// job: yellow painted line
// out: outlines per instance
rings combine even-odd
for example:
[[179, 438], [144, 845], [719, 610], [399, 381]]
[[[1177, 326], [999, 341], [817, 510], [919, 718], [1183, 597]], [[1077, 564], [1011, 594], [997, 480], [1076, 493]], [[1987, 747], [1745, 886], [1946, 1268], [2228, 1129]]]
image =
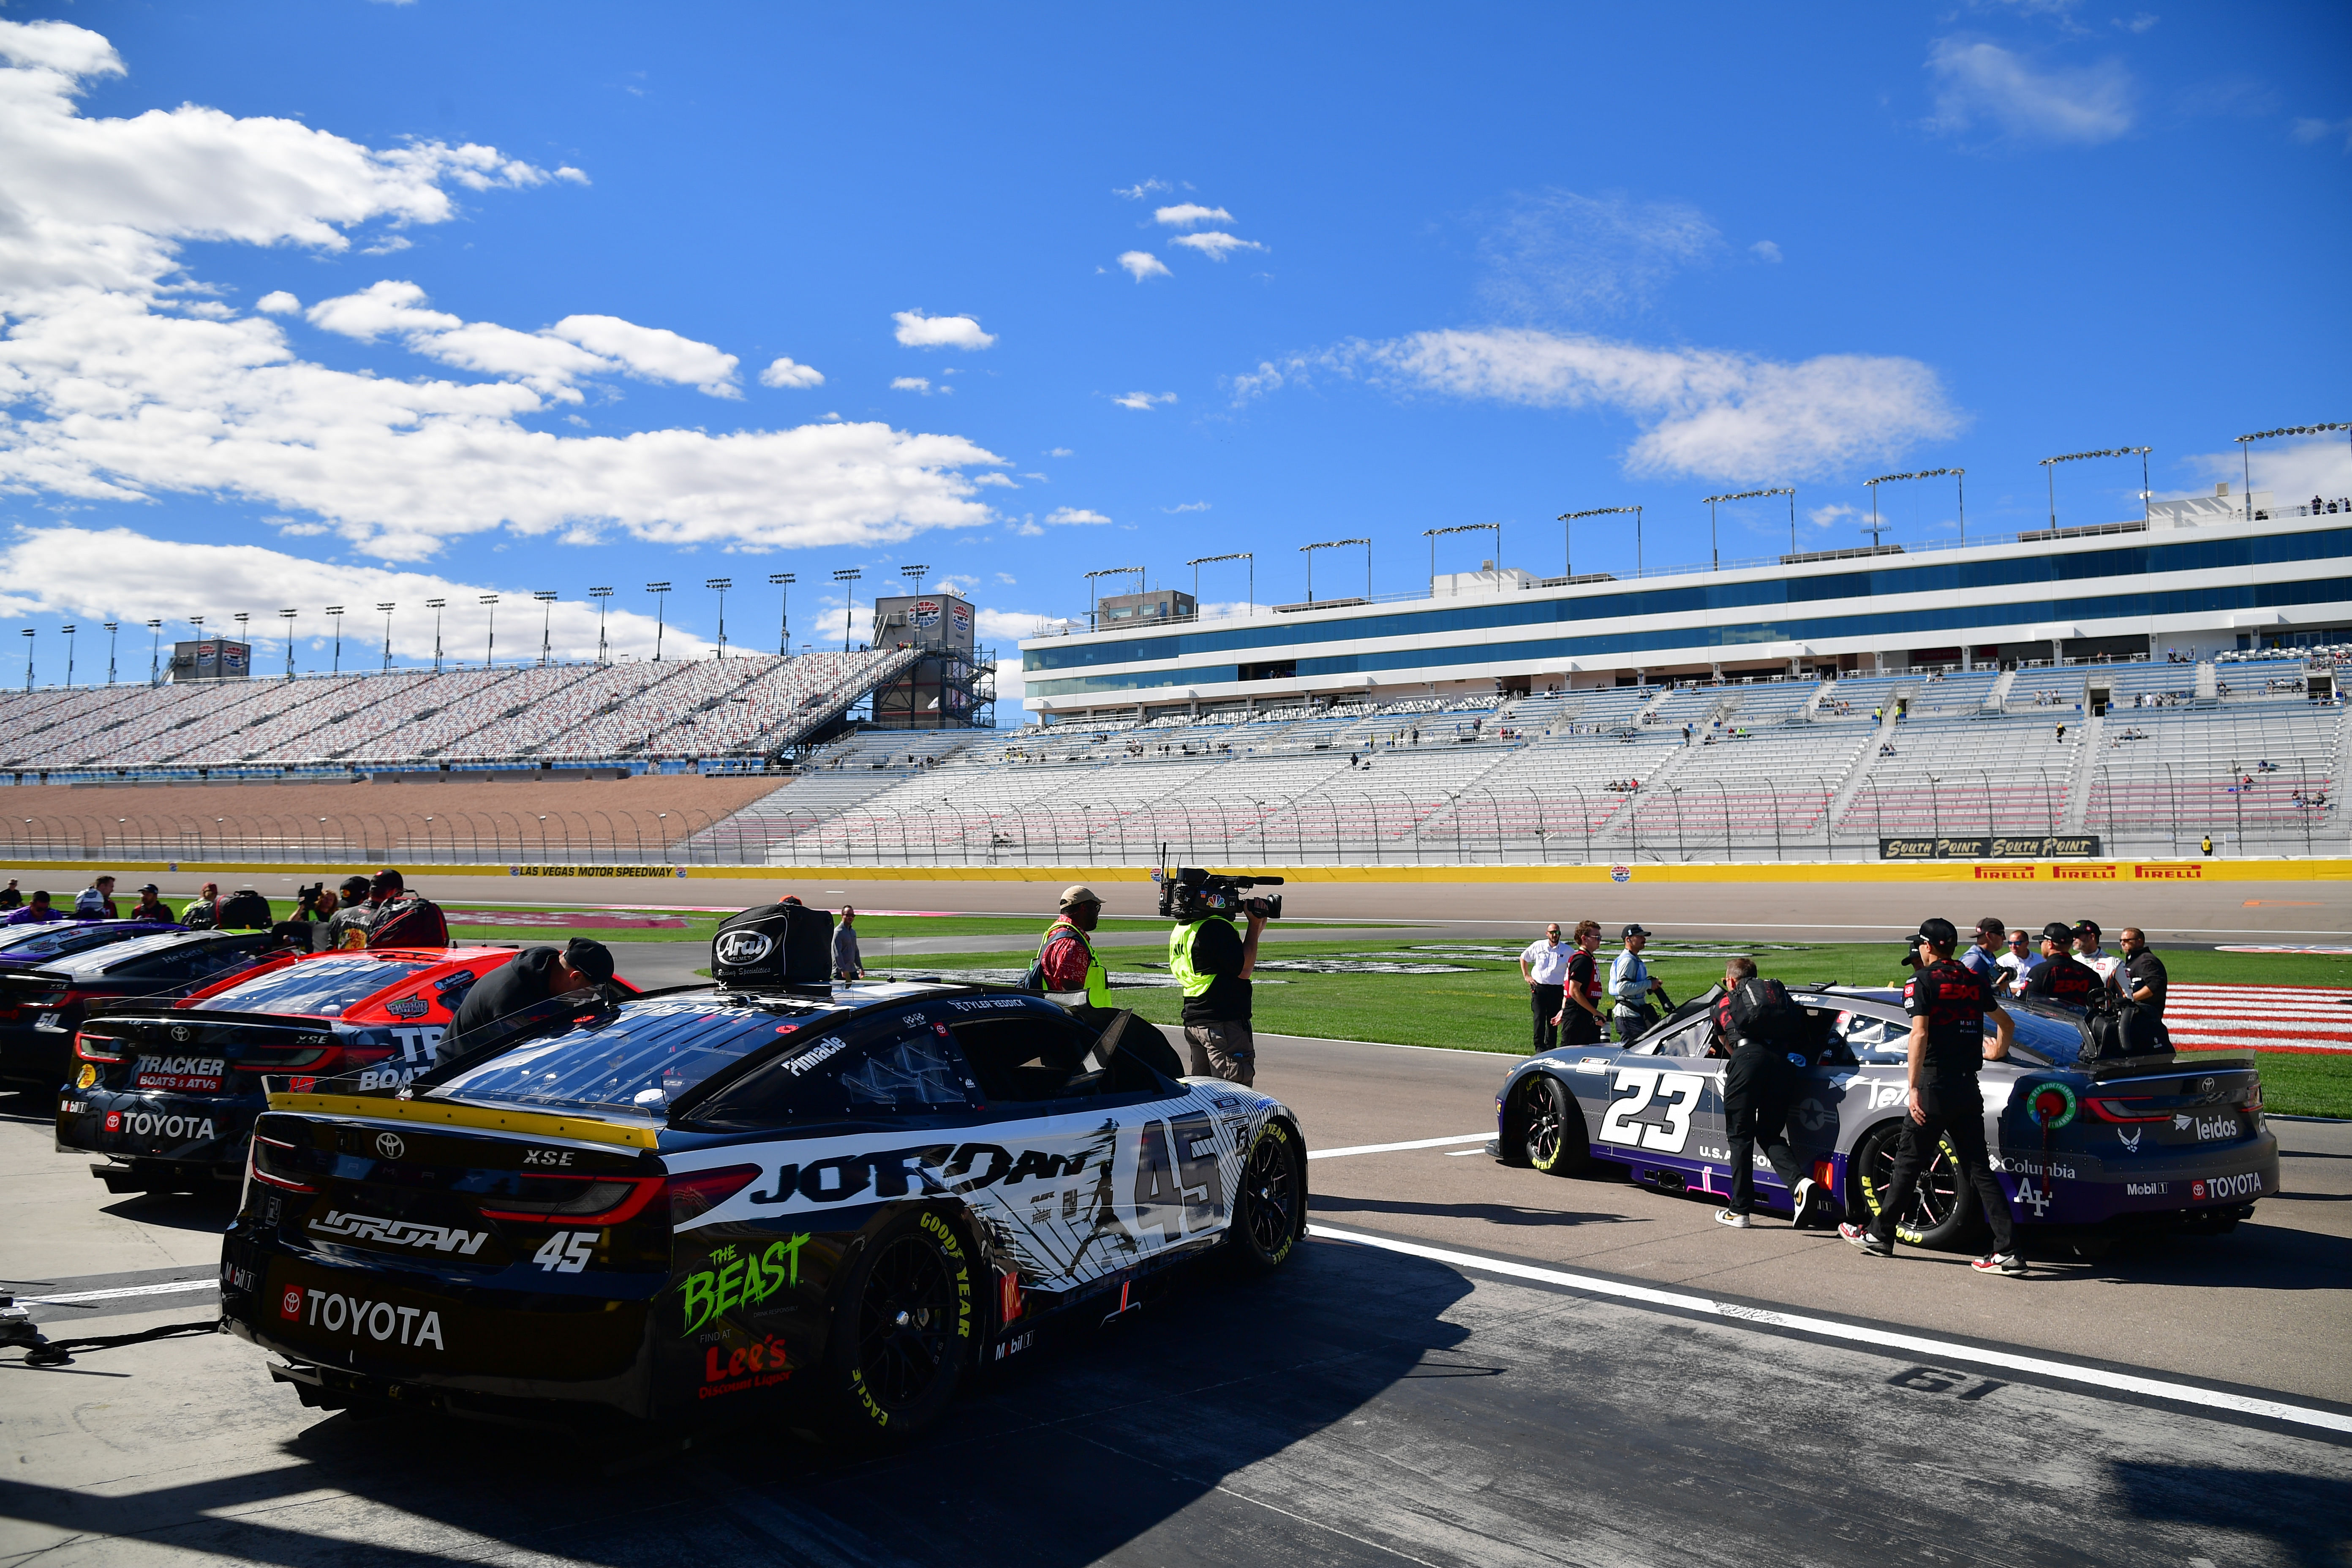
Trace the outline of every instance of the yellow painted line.
[[533, 1136], [650, 1149], [657, 1147], [658, 1129], [542, 1113], [507, 1110], [442, 1101], [387, 1100], [364, 1097], [273, 1093], [268, 1098], [270, 1110], [517, 1132]]

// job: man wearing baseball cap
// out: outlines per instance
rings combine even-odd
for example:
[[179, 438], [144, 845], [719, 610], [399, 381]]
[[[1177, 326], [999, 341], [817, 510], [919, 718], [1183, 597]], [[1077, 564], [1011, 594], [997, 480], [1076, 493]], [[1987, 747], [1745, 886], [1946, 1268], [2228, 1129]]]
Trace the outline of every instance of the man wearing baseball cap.
[[2051, 921], [2042, 931], [2042, 963], [2036, 966], [2020, 987], [2020, 994], [2060, 1002], [2077, 1007], [2088, 1006], [2104, 984], [2097, 972], [2075, 958], [2071, 952], [2075, 929], [2063, 921]]
[[1094, 951], [1088, 933], [1097, 928], [1102, 908], [1101, 897], [1086, 885], [1073, 885], [1063, 891], [1058, 901], [1058, 913], [1044, 938], [1031, 971], [1037, 989], [1083, 1019], [1099, 1026], [1108, 1023], [1116, 1011], [1109, 994], [1107, 970]]
[[[2017, 1246], [2006, 1196], [1991, 1171], [1985, 1137], [1983, 1103], [1978, 1075], [1983, 1060], [2005, 1058], [2014, 1039], [2014, 1023], [1999, 1005], [1991, 980], [1954, 960], [1958, 933], [1951, 921], [1934, 916], [1921, 922], [1918, 934], [1927, 960], [1905, 985], [1905, 1007], [1911, 1019], [1907, 1060], [1907, 1110], [1885, 1202], [1866, 1226], [1848, 1223], [1840, 1226], [1842, 1237], [1869, 1256], [1892, 1257], [1897, 1215], [1906, 1212], [1921, 1171], [1943, 1142], [1949, 1142], [1962, 1179], [1973, 1185], [1994, 1243], [1991, 1252], [1972, 1261], [1971, 1268], [1979, 1273], [2021, 1275], [2028, 1269]], [[1990, 1017], [1996, 1036], [1988, 1043], [1982, 1028]]]
[[604, 944], [586, 938], [572, 938], [560, 950], [551, 944], [528, 947], [509, 962], [486, 974], [467, 990], [459, 1005], [440, 1053], [445, 1059], [456, 1050], [465, 1048], [461, 1037], [490, 1029], [504, 1018], [553, 996], [600, 986], [612, 980], [615, 970], [611, 952]]
[[1612, 1000], [1613, 1016], [1621, 1042], [1631, 1042], [1655, 1022], [1656, 1013], [1648, 1005], [1647, 997], [1654, 993], [1664, 1000], [1664, 987], [1650, 974], [1642, 954], [1650, 932], [1634, 922], [1622, 928], [1623, 949], [1612, 962], [1608, 988]]
[[158, 886], [151, 882], [141, 886], [138, 889], [139, 899], [127, 918], [133, 920], [169, 922], [174, 921], [173, 912], [160, 900]]

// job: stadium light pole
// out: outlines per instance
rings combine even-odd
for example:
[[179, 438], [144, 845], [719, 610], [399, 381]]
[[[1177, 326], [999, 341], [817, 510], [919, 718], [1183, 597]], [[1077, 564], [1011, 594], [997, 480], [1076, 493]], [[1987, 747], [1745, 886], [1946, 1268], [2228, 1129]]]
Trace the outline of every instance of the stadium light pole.
[[285, 626], [287, 658], [287, 679], [290, 680], [295, 678], [295, 621], [299, 610], [289, 608], [281, 610], [278, 614]]
[[1793, 500], [1794, 491], [1792, 487], [1774, 487], [1730, 494], [1704, 498], [1710, 510], [1710, 537], [1711, 570], [1720, 570], [1716, 507], [1718, 503], [1781, 495], [1789, 497], [1791, 536], [1791, 553], [1796, 553], [1797, 537]]
[[2251, 482], [2250, 447], [2253, 442], [2287, 437], [2323, 434], [2337, 431], [2347, 431], [2347, 440], [2352, 440], [2352, 422], [2330, 422], [2277, 428], [2234, 437], [2242, 450], [2242, 486], [2245, 491], [2245, 510], [2250, 524], [2253, 520]]
[[65, 686], [68, 690], [72, 689], [73, 682], [75, 637], [79, 627], [73, 624], [66, 624], [60, 628], [68, 642], [68, 658]]
[[1876, 500], [1875, 487], [1884, 483], [1906, 481], [1945, 476], [1955, 477], [1958, 512], [1959, 539], [1962, 545], [1966, 542], [1965, 527], [1964, 468], [1948, 468], [1877, 477], [1864, 481], [1865, 486], [1871, 489], [1874, 523], [1876, 518]]
[[781, 595], [779, 658], [789, 657], [789, 586], [796, 581], [796, 574], [792, 573], [771, 573], [768, 577], [769, 584], [779, 587]]
[[1249, 563], [1247, 570], [1247, 602], [1250, 615], [1254, 618], [1255, 607], [1254, 574], [1254, 552], [1243, 552], [1193, 559], [1185, 563], [1195, 570], [1195, 614], [1198, 614], [1200, 579], [1198, 568], [1202, 564], [1221, 563], [1239, 559]]
[[25, 690], [29, 693], [33, 690], [35, 639], [37, 636], [36, 629], [27, 627], [22, 630], [21, 635], [26, 639], [27, 661], [26, 670]]
[[1314, 603], [1312, 589], [1312, 552], [1320, 549], [1349, 547], [1362, 545], [1367, 551], [1367, 600], [1370, 595], [1370, 542], [1367, 537], [1313, 543], [1299, 548], [1307, 556], [1307, 603]]
[[109, 634], [109, 670], [107, 683], [110, 687], [116, 683], [116, 646], [119, 623], [114, 621], [102, 622], [103, 627]]
[[446, 604], [446, 598], [429, 598], [425, 603], [427, 607], [436, 610], [436, 619], [434, 656], [434, 668], [436, 676], [440, 673], [444, 655], [442, 638], [443, 612]]
[[646, 591], [656, 597], [657, 610], [657, 632], [655, 662], [660, 662], [662, 658], [662, 647], [666, 626], [666, 595], [671, 589], [671, 583], [666, 581], [646, 584]]
[[532, 598], [542, 604], [543, 613], [541, 668], [548, 667], [551, 659], [551, 605], [559, 596], [557, 591], [533, 591]]
[[[1637, 552], [1637, 577], [1641, 572], [1641, 517], [1643, 507], [1638, 505], [1598, 508], [1561, 514], [1559, 520], [1563, 521], [1564, 529], [1571, 529], [1574, 521], [1594, 516], [1633, 513], [1636, 518]], [[1572, 576], [1572, 548], [1565, 563], [1568, 569], [1563, 575]], [[1573, 547], [1571, 532], [1564, 540], [1564, 549]]]
[[2143, 446], [2080, 452], [2053, 457], [2038, 460], [2044, 468], [2047, 481], [2051, 530], [2057, 528], [2054, 502], [2054, 468], [2056, 465], [2071, 461], [2115, 457], [2138, 456], [2142, 458], [2143, 480], [2141, 494], [2143, 501], [2143, 523], [2147, 521], [2150, 491], [2148, 486], [2148, 447]]
[[594, 586], [588, 589], [588, 596], [597, 603], [599, 613], [599, 637], [597, 661], [600, 666], [609, 665], [609, 656], [605, 630], [605, 618], [609, 600], [614, 591], [610, 586]]
[[383, 648], [383, 669], [388, 673], [392, 667], [392, 615], [396, 606], [396, 602], [391, 603], [378, 603], [375, 607], [385, 616], [385, 632]]
[[344, 605], [331, 605], [325, 607], [323, 613], [330, 617], [333, 626], [333, 647], [331, 673], [340, 676], [341, 620], [345, 613]]
[[844, 652], [848, 653], [856, 605], [856, 584], [862, 576], [862, 568], [835, 569], [832, 574], [833, 581], [843, 585], [848, 596], [845, 617], [845, 631]]
[[160, 618], [153, 618], [144, 623], [151, 631], [151, 667], [150, 686], [153, 687], [161, 683], [160, 668], [160, 631], [163, 622]]
[[902, 578], [911, 583], [913, 594], [919, 597], [922, 593], [922, 584], [931, 569], [925, 563], [900, 566], [899, 574]]
[[252, 673], [249, 626], [250, 615], [247, 612], [236, 612], [231, 616], [238, 625], [237, 640], [246, 651], [246, 668], [248, 678]]
[[1112, 575], [1137, 574], [1140, 580], [1145, 569], [1140, 567], [1103, 568], [1083, 574], [1089, 584], [1089, 630], [1095, 629], [1097, 614], [1097, 579]]
[[486, 634], [486, 647], [485, 669], [492, 668], [494, 660], [495, 627], [495, 608], [500, 600], [498, 595], [485, 595], [478, 596], [478, 603], [487, 607], [488, 616], [488, 628]]
[[1424, 536], [1430, 538], [1432, 593], [1433, 589], [1435, 557], [1435, 538], [1444, 535], [1492, 530], [1496, 536], [1496, 555], [1494, 563], [1499, 584], [1503, 563], [1500, 543], [1501, 523], [1491, 523], [1459, 525], [1439, 529], [1424, 530]]
[[732, 586], [732, 577], [713, 577], [706, 580], [706, 588], [715, 591], [719, 596], [718, 632], [718, 658], [723, 660], [726, 656], [727, 640], [724, 616], [724, 602], [726, 591]]

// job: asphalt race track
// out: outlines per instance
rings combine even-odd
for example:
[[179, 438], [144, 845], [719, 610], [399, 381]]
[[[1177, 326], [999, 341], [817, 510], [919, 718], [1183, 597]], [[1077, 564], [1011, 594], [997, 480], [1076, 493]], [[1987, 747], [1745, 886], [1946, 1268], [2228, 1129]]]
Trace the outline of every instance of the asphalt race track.
[[[1067, 1338], [971, 1389], [936, 1436], [905, 1457], [850, 1465], [772, 1431], [715, 1433], [687, 1452], [622, 1448], [482, 1426], [305, 1413], [242, 1342], [211, 1335], [86, 1352], [62, 1370], [0, 1359], [8, 1457], [0, 1482], [0, 1563], [2340, 1563], [2352, 1530], [2352, 1126], [2281, 1121], [2285, 1188], [2235, 1234], [2046, 1265], [2028, 1280], [1978, 1279], [1941, 1254], [1878, 1261], [1774, 1222], [1729, 1233], [1704, 1202], [1503, 1168], [1481, 1152], [1500, 1058], [1265, 1037], [1262, 1082], [1299, 1110], [1314, 1151], [1315, 1238], [1268, 1284], [1203, 1276], [1117, 1325]], [[44, 1107], [17, 1099], [0, 1125], [0, 1268], [27, 1295], [85, 1297], [37, 1310], [47, 1333], [118, 1333], [208, 1318], [224, 1205], [107, 1194], [49, 1141]]]

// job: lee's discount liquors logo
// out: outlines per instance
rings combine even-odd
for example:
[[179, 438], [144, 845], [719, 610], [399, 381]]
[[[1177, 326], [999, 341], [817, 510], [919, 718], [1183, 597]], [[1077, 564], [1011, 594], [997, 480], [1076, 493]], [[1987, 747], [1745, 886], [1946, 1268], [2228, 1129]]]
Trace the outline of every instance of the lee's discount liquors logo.
[[446, 1349], [437, 1311], [298, 1286], [287, 1286], [280, 1296], [280, 1318], [333, 1334], [417, 1348]]

